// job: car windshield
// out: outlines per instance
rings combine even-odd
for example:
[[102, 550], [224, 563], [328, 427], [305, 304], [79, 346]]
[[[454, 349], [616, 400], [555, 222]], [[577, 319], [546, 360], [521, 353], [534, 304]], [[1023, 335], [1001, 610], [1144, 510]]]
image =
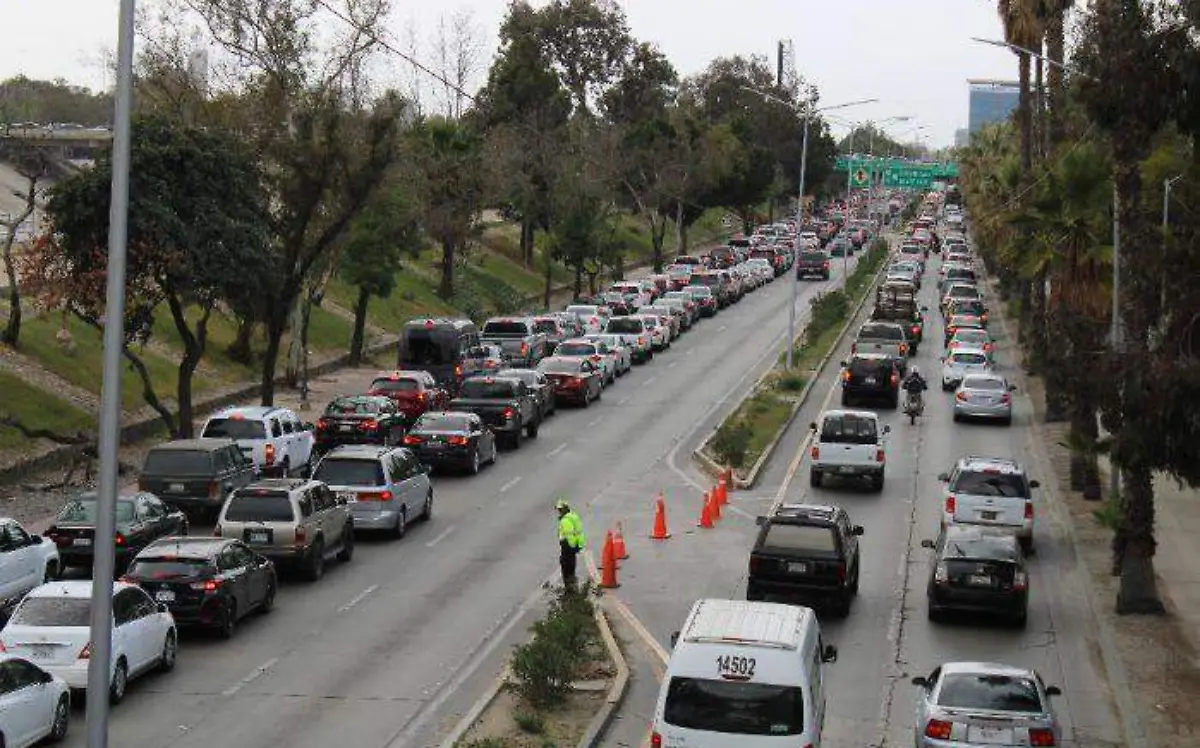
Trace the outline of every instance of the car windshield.
[[378, 378], [373, 381], [370, 388], [375, 391], [389, 393], [412, 392], [416, 392], [420, 390], [420, 383], [414, 379], [408, 378]]
[[989, 391], [996, 391], [1000, 392], [1007, 391], [1008, 387], [1005, 381], [1000, 379], [979, 377], [968, 377], [963, 380], [962, 387], [966, 389]]
[[[951, 558], [944, 561], [948, 577], [953, 583], [985, 588], [1011, 585], [1017, 568], [1014, 563], [998, 559], [981, 558]], [[964, 552], [973, 549], [965, 548]]]
[[446, 414], [425, 414], [419, 418], [412, 428], [413, 431], [435, 431], [464, 432], [469, 430], [470, 419], [464, 415]]
[[866, 374], [874, 375], [879, 374], [881, 369], [889, 364], [889, 360], [883, 359], [855, 358], [850, 363], [850, 368], [853, 374], [857, 375]]
[[380, 407], [377, 401], [360, 398], [338, 398], [328, 405], [325, 412], [326, 415], [365, 415], [378, 414]]
[[688, 286], [682, 289], [696, 296], [708, 298], [712, 297], [712, 292], [710, 288], [706, 286]]
[[511, 335], [522, 336], [527, 335], [529, 331], [528, 326], [525, 322], [519, 321], [489, 321], [484, 326], [482, 333], [484, 336], [491, 335]]
[[958, 473], [949, 488], [950, 492], [971, 495], [1002, 497], [1027, 498], [1024, 479], [1020, 475], [1009, 473], [964, 470]]
[[214, 418], [206, 424], [202, 437], [213, 438], [225, 438], [237, 440], [253, 440], [266, 438], [265, 424], [261, 421], [236, 418]]
[[[422, 330], [407, 333], [401, 347], [401, 364], [405, 364], [417, 366], [440, 366], [453, 362], [453, 356], [451, 352], [455, 344], [453, 338], [438, 340], [433, 338], [429, 332]], [[446, 342], [445, 347], [440, 342]]]
[[589, 356], [597, 352], [595, 345], [580, 343], [563, 343], [554, 350], [557, 355], [568, 356]]
[[[96, 520], [97, 508], [97, 503], [95, 499], [75, 499], [66, 504], [60, 512], [57, 519], [60, 522], [87, 524], [94, 524]], [[133, 520], [135, 513], [134, 501], [118, 499], [116, 507], [116, 517], [118, 523], [127, 523]]]
[[212, 460], [211, 453], [204, 451], [168, 449], [151, 449], [147, 454], [142, 470], [143, 474], [180, 476], [187, 475], [209, 475], [212, 471]]
[[975, 353], [963, 353], [961, 352], [952, 354], [951, 360], [954, 365], [970, 366], [987, 364], [987, 358], [985, 354]]
[[643, 325], [641, 320], [637, 318], [624, 317], [611, 319], [607, 324], [606, 330], [611, 333], [624, 334], [638, 334], [643, 332]]
[[845, 414], [827, 416], [822, 425], [820, 441], [830, 443], [867, 444], [877, 444], [877, 426], [875, 420], [850, 413]]
[[508, 379], [520, 381], [524, 383], [528, 386], [533, 386], [537, 384], [537, 376], [536, 372], [526, 369], [519, 370], [513, 369], [506, 369], [496, 375]]
[[30, 595], [26, 597], [9, 620], [10, 625], [46, 627], [88, 627], [90, 623], [90, 600], [85, 598], [67, 597], [47, 597]]
[[763, 548], [794, 551], [806, 551], [835, 552], [836, 548], [833, 529], [829, 527], [783, 523], [771, 523], [766, 530], [762, 544]]
[[559, 374], [576, 375], [580, 374], [580, 364], [576, 361], [559, 359], [555, 360], [544, 359], [539, 365], [538, 369], [547, 374]]
[[206, 559], [201, 558], [153, 557], [142, 558], [138, 557], [129, 568], [129, 575], [143, 579], [164, 580], [198, 577], [214, 571], [211, 563]]
[[973, 673], [949, 673], [942, 678], [938, 693], [937, 702], [939, 706], [955, 708], [1028, 713], [1043, 713], [1041, 698], [1036, 684], [1032, 678], [1021, 676]]
[[226, 520], [236, 522], [291, 522], [294, 518], [293, 508], [287, 494], [278, 492], [235, 494], [230, 500], [224, 514]]
[[804, 729], [804, 702], [802, 690], [799, 686], [791, 686], [682, 677], [673, 677], [669, 685], [664, 707], [663, 719], [666, 723], [680, 728], [730, 734], [779, 736], [800, 735]]
[[381, 464], [378, 459], [356, 459], [337, 457], [328, 457], [320, 462], [312, 478], [333, 486], [376, 486], [383, 485], [385, 481]]
[[655, 330], [659, 326], [659, 322], [657, 318], [653, 317], [643, 317], [643, 322], [647, 329]]
[[826, 259], [824, 254], [821, 252], [803, 252], [801, 255], [801, 260], [805, 262], [814, 263], [821, 263]]

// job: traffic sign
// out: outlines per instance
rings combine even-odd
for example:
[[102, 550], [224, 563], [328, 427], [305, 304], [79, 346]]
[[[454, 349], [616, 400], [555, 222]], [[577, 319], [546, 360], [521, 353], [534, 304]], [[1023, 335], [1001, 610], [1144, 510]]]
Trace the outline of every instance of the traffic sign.
[[852, 174], [854, 186], [865, 187], [870, 184], [870, 175], [864, 168], [860, 167]]

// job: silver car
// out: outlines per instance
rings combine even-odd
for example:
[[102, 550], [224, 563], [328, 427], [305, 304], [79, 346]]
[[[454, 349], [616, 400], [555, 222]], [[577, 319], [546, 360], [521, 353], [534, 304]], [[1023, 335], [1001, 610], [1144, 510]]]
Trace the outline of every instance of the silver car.
[[990, 373], [991, 369], [991, 361], [989, 355], [984, 350], [977, 348], [967, 348], [963, 347], [950, 352], [942, 359], [943, 365], [941, 378], [943, 391], [950, 391], [955, 390], [967, 375]]
[[1062, 694], [1058, 686], [1046, 686], [1036, 671], [1002, 664], [981, 662], [953, 662], [943, 664], [927, 676], [913, 678], [912, 683], [921, 689], [914, 728], [914, 745], [918, 748], [979, 748], [1045, 746], [1061, 746], [1061, 728], [1049, 698]]
[[632, 368], [632, 345], [626, 338], [638, 336], [631, 336], [613, 333], [585, 334], [584, 339], [603, 343], [607, 345], [614, 358], [616, 376], [622, 376]]
[[956, 422], [966, 418], [997, 419], [1008, 425], [1012, 423], [1012, 392], [1016, 390], [1016, 385], [1010, 385], [1003, 376], [996, 374], [971, 374], [964, 377], [955, 392], [953, 408], [953, 417]]

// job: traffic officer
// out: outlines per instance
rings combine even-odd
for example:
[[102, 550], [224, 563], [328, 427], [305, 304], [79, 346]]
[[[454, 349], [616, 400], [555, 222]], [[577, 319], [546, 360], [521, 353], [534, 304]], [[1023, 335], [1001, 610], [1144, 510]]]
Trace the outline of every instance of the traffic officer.
[[579, 515], [573, 511], [565, 499], [559, 499], [556, 503], [556, 510], [559, 518], [558, 523], [558, 536], [560, 548], [560, 566], [564, 587], [571, 589], [575, 588], [577, 555], [584, 548], [585, 540], [582, 521]]

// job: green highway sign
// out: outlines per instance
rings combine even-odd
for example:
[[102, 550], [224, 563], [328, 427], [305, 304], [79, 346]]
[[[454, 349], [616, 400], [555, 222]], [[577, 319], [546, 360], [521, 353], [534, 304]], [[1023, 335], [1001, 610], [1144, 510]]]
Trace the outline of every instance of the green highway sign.
[[[838, 156], [835, 161], [835, 171], [846, 172], [856, 175], [860, 170], [872, 174], [881, 174], [885, 175], [885, 185], [901, 186], [897, 182], [913, 182], [924, 185], [926, 179], [915, 175], [927, 175], [929, 185], [934, 181], [956, 178], [959, 172], [957, 164], [952, 162], [941, 163], [916, 161], [894, 158], [851, 158], [844, 156]], [[860, 180], [864, 185], [869, 181], [869, 177], [865, 180]], [[886, 181], [890, 173], [893, 182]], [[901, 173], [912, 176], [901, 177]]]

